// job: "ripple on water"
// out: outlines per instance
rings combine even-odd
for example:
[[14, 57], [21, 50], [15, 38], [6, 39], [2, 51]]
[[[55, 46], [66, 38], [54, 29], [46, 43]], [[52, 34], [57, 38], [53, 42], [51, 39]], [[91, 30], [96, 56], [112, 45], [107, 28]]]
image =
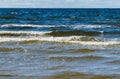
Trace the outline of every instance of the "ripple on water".
[[79, 49], [74, 51], [74, 52], [81, 53], [87, 53], [99, 51], [95, 49], [89, 49], [85, 48], [87, 49]]
[[120, 65], [120, 60], [113, 60], [106, 63], [110, 64], [115, 65]]
[[111, 75], [99, 75], [89, 74], [85, 73], [87, 74], [78, 72], [73, 72], [65, 71], [67, 72], [62, 72], [58, 74], [54, 75], [47, 79], [119, 79], [119, 76]]
[[51, 56], [46, 59], [51, 60], [64, 61], [75, 61], [75, 60], [77, 61], [80, 60], [78, 61], [83, 60], [87, 61], [85, 60], [89, 61], [93, 61], [102, 60], [106, 58], [107, 57], [98, 56], [94, 56], [90, 55], [92, 56], [78, 56], [74, 57], [64, 56]]
[[99, 75], [84, 73], [78, 72], [66, 71], [62, 71], [64, 72], [57, 73], [53, 75], [49, 76], [23, 76], [11, 75], [7, 74], [9, 75], [5, 74], [0, 74], [0, 78], [3, 79], [119, 79], [120, 77], [119, 75]]
[[40, 41], [38, 40], [27, 40], [19, 42], [19, 44], [29, 44], [38, 43]]
[[16, 75], [8, 74], [0, 74], [0, 77], [12, 77]]
[[55, 66], [47, 69], [50, 70], [58, 70], [64, 68], [66, 67], [64, 66]]
[[24, 49], [20, 48], [0, 48], [0, 52], [5, 52], [18, 51], [24, 51]]

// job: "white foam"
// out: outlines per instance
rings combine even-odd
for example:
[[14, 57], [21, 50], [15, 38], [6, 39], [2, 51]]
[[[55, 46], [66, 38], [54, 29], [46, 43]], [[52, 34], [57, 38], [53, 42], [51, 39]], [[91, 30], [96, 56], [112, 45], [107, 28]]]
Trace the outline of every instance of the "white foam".
[[[14, 26], [14, 27], [60, 27], [60, 26], [69, 27], [69, 28], [73, 28], [73, 29], [79, 29], [79, 28], [104, 28], [104, 27], [112, 27], [110, 25], [84, 25], [84, 24], [81, 24], [81, 25], [70, 25], [70, 26], [69, 25], [60, 25], [60, 26], [56, 26], [56, 25], [35, 25], [35, 24], [3, 24], [3, 25], [1, 25], [1, 27], [13, 27]], [[72, 27], [71, 27], [72, 26]]]
[[89, 45], [107, 45], [120, 44], [120, 42], [112, 41], [102, 42], [98, 41], [100, 42], [96, 41], [71, 41], [71, 39], [76, 38], [81, 38], [85, 36], [71, 36], [69, 37], [54, 37], [42, 38], [39, 40], [44, 41], [48, 41], [57, 42], [61, 42], [72, 43], [76, 44]]
[[77, 25], [73, 27], [74, 29], [85, 28], [101, 28], [110, 27], [112, 26], [106, 25]]
[[40, 37], [25, 37], [27, 38], [23, 37], [25, 38], [17, 37], [0, 37], [0, 42], [9, 42], [13, 41], [11, 42], [25, 41], [36, 40], [40, 41], [53, 42], [66, 43], [78, 44], [83, 45], [105, 45], [103, 46], [112, 45], [120, 45], [120, 42], [118, 41], [78, 41], [77, 40], [75, 41], [70, 40], [74, 38], [79, 38], [77, 37], [81, 38], [84, 36], [76, 36], [62, 37], [51, 37], [53, 36], [49, 37], [50, 36], [46, 37], [48, 36], [44, 37], [46, 36], [42, 36]]
[[0, 26], [3, 27], [42, 27], [40, 28], [45, 27], [57, 27], [54, 25], [40, 25], [28, 24], [4, 24]]
[[39, 35], [43, 35], [47, 33], [50, 33], [51, 31], [44, 32], [40, 31], [42, 32], [32, 31], [0, 31], [0, 34], [6, 34], [4, 33], [13, 34], [26, 34]]

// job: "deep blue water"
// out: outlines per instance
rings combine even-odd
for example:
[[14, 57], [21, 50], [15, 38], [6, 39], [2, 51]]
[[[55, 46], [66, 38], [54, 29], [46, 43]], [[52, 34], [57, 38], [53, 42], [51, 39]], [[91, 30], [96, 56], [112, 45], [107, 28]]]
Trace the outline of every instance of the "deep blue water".
[[17, 23], [24, 24], [31, 24], [48, 25], [69, 25], [73, 24], [71, 25], [82, 24], [100, 24], [100, 25], [104, 24], [116, 26], [120, 26], [120, 22], [119, 24], [120, 18], [120, 9], [59, 9], [55, 8], [57, 9], [0, 9], [0, 24], [16, 23], [19, 24]]
[[[104, 34], [111, 34], [114, 36], [119, 36], [120, 32], [120, 9], [56, 9], [58, 8], [52, 9], [9, 9], [11, 8], [7, 9], [8, 8], [4, 9], [0, 9], [0, 30], [5, 31], [77, 31], [75, 30], [83, 31], [83, 33], [77, 33], [72, 35], [79, 35], [83, 34], [85, 32], [94, 32], [94, 33], [99, 35], [98, 31], [99, 33], [104, 32]], [[51, 25], [51, 27], [45, 27], [43, 26], [37, 27], [33, 25]], [[28, 24], [32, 26], [26, 27], [26, 26]], [[22, 28], [21, 25], [23, 24], [24, 24]], [[9, 26], [13, 26], [12, 27], [8, 27]], [[6, 27], [4, 26], [8, 26]]]

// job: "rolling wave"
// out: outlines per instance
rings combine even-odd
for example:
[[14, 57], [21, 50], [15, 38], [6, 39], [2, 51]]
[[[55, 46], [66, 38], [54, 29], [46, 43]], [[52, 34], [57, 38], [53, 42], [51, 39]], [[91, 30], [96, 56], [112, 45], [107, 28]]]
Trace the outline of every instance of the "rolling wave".
[[[119, 29], [118, 29], [115, 27], [108, 26], [94, 25], [42, 25], [26, 24], [2, 24], [0, 28], [0, 42], [12, 41], [13, 42], [19, 42], [23, 41], [23, 43], [27, 42], [28, 43], [34, 43], [40, 41], [54, 42], [65, 43], [79, 44], [84, 45], [120, 45], [120, 38], [118, 37], [120, 33]], [[103, 37], [98, 37], [101, 35], [107, 35], [105, 34], [112, 35], [110, 34], [118, 35], [117, 38], [107, 38], [107, 39]], [[109, 28], [106, 30], [104, 30], [104, 28]], [[116, 28], [114, 29], [112, 31], [112, 28]], [[19, 30], [14, 30], [14, 29], [18, 29]], [[7, 29], [9, 30], [4, 30]], [[41, 28], [41, 32], [40, 30]], [[26, 29], [28, 30], [25, 30]]]
[[[119, 75], [95, 75], [95, 74], [82, 73], [82, 72], [72, 72], [72, 71], [64, 71], [59, 73], [52, 76], [51, 77], [50, 79], [71, 79], [72, 78], [72, 79], [119, 79]], [[49, 79], [49, 78], [48, 78]]]
[[[42, 25], [28, 24], [1, 24], [1, 27], [68, 27], [76, 29], [83, 28], [90, 28], [88, 29], [93, 28], [107, 28], [112, 27], [114, 26], [106, 25], [98, 25], [92, 24], [94, 25], [88, 24], [84, 24], [70, 25]], [[114, 27], [116, 27], [115, 25]]]
[[85, 34], [85, 35], [89, 34], [93, 35], [106, 34], [120, 34], [120, 30], [119, 30], [120, 28], [115, 26], [103, 25], [82, 25], [84, 24], [76, 25], [41, 25], [27, 24], [4, 24], [0, 25], [0, 30], [5, 31], [5, 30], [10, 31], [27, 31], [25, 30], [30, 31], [55, 31], [53, 32], [58, 33], [58, 31], [62, 32], [63, 30], [65, 34], [65, 31], [69, 32], [69, 34], [71, 34], [70, 32], [74, 33], [73, 32], [77, 33], [73, 35], [80, 34]]
[[46, 59], [53, 60], [65, 61], [69, 61], [82, 60], [91, 60], [93, 61], [106, 59], [108, 58], [101, 56], [50, 56]]
[[47, 41], [45, 42], [51, 42], [66, 43], [74, 44], [87, 45], [99, 45], [97, 46], [102, 45], [106, 46], [111, 45], [118, 45], [116, 46], [120, 45], [120, 42], [118, 41], [104, 41], [103, 39], [99, 39], [94, 37], [78, 36], [72, 36], [60, 37], [46, 36], [43, 35], [39, 36], [41, 35], [37, 36], [32, 36], [33, 35], [26, 37], [27, 36], [23, 37], [20, 36], [16, 37], [7, 37], [9, 36], [4, 37], [0, 37], [0, 42], [22, 42], [22, 44], [24, 44], [29, 43], [27, 44], [32, 43], [41, 42], [45, 41], [43, 42]]
[[45, 33], [50, 33], [50, 31], [46, 32], [39, 32], [35, 31], [37, 32], [33, 31], [0, 31], [0, 37], [4, 37], [8, 36], [6, 37], [15, 36], [17, 37], [22, 36], [39, 36], [47, 34]]
[[101, 32], [97, 31], [99, 32], [95, 31], [88, 31], [78, 30], [74, 30], [72, 31], [52, 31], [51, 33], [47, 33], [47, 35], [56, 36], [67, 36], [80, 35], [93, 36], [103, 34], [104, 32], [99, 31]]
[[4, 24], [0, 26], [3, 27], [56, 27], [53, 25], [40, 25], [28, 24]]

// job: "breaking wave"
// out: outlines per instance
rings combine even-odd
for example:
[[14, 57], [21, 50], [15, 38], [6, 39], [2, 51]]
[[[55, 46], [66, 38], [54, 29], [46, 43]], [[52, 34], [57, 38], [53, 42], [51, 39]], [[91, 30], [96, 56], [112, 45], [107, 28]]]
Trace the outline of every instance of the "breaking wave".
[[[64, 43], [80, 44], [82, 45], [120, 45], [120, 40], [119, 36], [120, 32], [118, 28], [120, 27], [115, 27], [104, 25], [42, 25], [26, 24], [1, 24], [0, 27], [0, 42], [12, 41], [13, 42], [19, 42], [23, 41], [23, 43], [28, 42], [26, 43], [32, 42], [32, 43], [36, 41], [38, 42], [39, 41], [55, 42]], [[111, 37], [113, 38], [104, 38], [104, 35], [108, 35], [110, 37], [112, 34], [116, 36], [117, 34], [117, 38]], [[99, 37], [102, 35], [103, 35], [103, 37]], [[106, 28], [107, 28], [107, 30], [103, 29]]]
[[86, 36], [64, 36], [56, 37], [48, 35], [45, 34], [47, 33], [51, 33], [49, 32], [36, 32], [32, 31], [34, 32], [30, 31], [31, 32], [26, 31], [22, 32], [24, 31], [1, 31], [0, 34], [0, 42], [8, 42], [6, 41], [10, 42], [9, 41], [13, 42], [17, 42], [26, 41], [26, 42], [31, 41], [36, 41], [34, 40], [41, 41], [53, 42], [66, 43], [78, 44], [85, 45], [120, 45], [120, 42], [118, 41], [104, 41], [104, 39], [94, 37]]
[[3, 27], [56, 27], [53, 25], [40, 25], [28, 24], [4, 24], [0, 26]]

